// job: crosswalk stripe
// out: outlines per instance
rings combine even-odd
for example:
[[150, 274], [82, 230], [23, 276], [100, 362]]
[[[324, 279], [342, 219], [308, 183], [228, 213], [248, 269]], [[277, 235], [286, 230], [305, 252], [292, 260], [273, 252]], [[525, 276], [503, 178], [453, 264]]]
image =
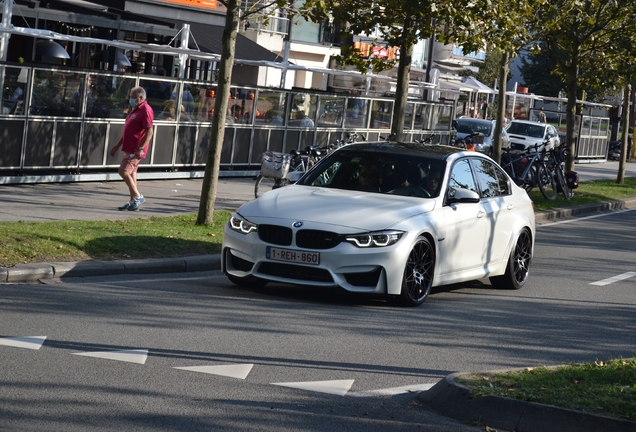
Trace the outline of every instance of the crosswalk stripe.
[[237, 365], [228, 365], [206, 366], [180, 367], [172, 367], [176, 369], [191, 371], [222, 376], [224, 376], [241, 379], [245, 379], [249, 374], [254, 365], [252, 364], [241, 364]]
[[592, 283], [589, 285], [604, 286], [613, 283], [628, 279], [634, 277], [636, 277], [636, 272], [627, 272], [622, 274]]
[[0, 345], [37, 350], [39, 350], [43, 344], [47, 336], [27, 336], [23, 337], [18, 337], [0, 338]]
[[355, 380], [332, 380], [330, 381], [295, 382], [277, 383], [270, 383], [273, 385], [306, 390], [337, 395], [342, 396], [346, 395], [353, 384]]
[[134, 349], [132, 350], [122, 350], [99, 352], [92, 352], [72, 353], [75, 355], [98, 358], [121, 361], [134, 363], [141, 364], [145, 364], [148, 354], [148, 349]]

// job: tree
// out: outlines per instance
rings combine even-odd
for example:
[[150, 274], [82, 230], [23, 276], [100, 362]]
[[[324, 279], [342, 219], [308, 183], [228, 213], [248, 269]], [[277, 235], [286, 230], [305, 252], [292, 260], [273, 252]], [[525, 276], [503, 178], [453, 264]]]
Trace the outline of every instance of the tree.
[[[521, 64], [520, 71], [524, 81], [524, 85], [528, 87], [530, 92], [543, 96], [558, 97], [560, 93], [564, 88], [563, 79], [553, 72], [555, 64], [554, 60], [550, 54], [546, 49], [538, 49], [540, 50], [528, 51], [528, 55], [521, 58]], [[540, 46], [546, 44], [540, 42]]]
[[[460, 75], [469, 76], [475, 76], [477, 80], [493, 88], [494, 88], [499, 81], [499, 77], [501, 65], [501, 59], [503, 54], [499, 51], [488, 47], [486, 50], [486, 54], [484, 62], [474, 62], [472, 66], [477, 67], [478, 71], [477, 73], [467, 70], [464, 73], [460, 72]], [[507, 75], [506, 81], [510, 78], [510, 74]]]
[[500, 53], [499, 87], [495, 134], [494, 135], [493, 158], [499, 162], [501, 155], [501, 134], [505, 114], [506, 102], [506, 83], [509, 70], [509, 60], [529, 41], [529, 23], [535, 19], [534, 10], [547, 0], [528, 0], [524, 2], [512, 2], [500, 0], [477, 0], [467, 5], [457, 4], [456, 7], [466, 7], [465, 14], [450, 15], [445, 24], [446, 34], [446, 40], [451, 40], [462, 46], [464, 52], [470, 52], [485, 46], [492, 50]]
[[212, 225], [213, 221], [215, 197], [217, 192], [221, 153], [225, 132], [225, 124], [232, 74], [232, 68], [234, 64], [236, 39], [240, 21], [273, 8], [289, 12], [293, 8], [286, 0], [260, 1], [250, 2], [248, 7], [241, 13], [240, 7], [242, 2], [238, 0], [218, 0], [227, 8], [226, 19], [222, 39], [222, 50], [220, 64], [218, 70], [218, 78], [213, 121], [204, 177], [197, 221], [197, 225]]
[[[636, 3], [632, 0], [554, 0], [541, 4], [536, 10], [536, 19], [532, 21], [530, 28], [536, 41], [542, 41], [556, 63], [555, 73], [563, 79], [567, 96], [566, 121], [566, 142], [571, 146], [566, 165], [566, 170], [573, 170], [576, 145], [575, 125], [577, 93], [580, 88], [598, 88], [620, 79], [620, 69], [616, 65], [627, 52], [620, 46], [625, 39], [633, 42], [636, 31]], [[634, 62], [633, 54], [628, 54], [629, 59]], [[603, 69], [599, 71], [601, 64]]]

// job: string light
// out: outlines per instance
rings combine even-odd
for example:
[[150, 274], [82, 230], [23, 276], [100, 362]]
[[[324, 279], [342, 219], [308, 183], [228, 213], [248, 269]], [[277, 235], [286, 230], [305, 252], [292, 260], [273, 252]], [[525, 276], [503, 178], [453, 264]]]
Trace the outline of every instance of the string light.
[[58, 22], [58, 24], [62, 26], [61, 27], [69, 30], [75, 32], [80, 32], [89, 31], [94, 29], [94, 26], [84, 27], [74, 27], [62, 22]]

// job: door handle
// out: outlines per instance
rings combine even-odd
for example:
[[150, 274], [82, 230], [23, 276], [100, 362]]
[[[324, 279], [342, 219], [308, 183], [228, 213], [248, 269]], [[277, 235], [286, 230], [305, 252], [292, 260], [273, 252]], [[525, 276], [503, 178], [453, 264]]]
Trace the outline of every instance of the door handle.
[[515, 204], [508, 204], [507, 206], [507, 210], [513, 210], [515, 206], [513, 205]]
[[480, 210], [477, 214], [477, 218], [482, 218], [485, 214], [485, 212]]

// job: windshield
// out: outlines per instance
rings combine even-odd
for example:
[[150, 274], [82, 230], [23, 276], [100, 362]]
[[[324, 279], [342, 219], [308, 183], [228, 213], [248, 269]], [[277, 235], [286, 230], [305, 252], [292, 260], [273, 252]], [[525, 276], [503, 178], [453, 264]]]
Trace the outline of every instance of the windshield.
[[473, 121], [466, 119], [457, 119], [457, 132], [469, 134], [474, 133], [481, 133], [485, 136], [490, 136], [492, 128], [492, 122], [481, 122]]
[[508, 132], [510, 134], [514, 134], [527, 136], [537, 138], [543, 138], [544, 134], [545, 128], [544, 126], [528, 124], [524, 123], [517, 123], [513, 122], [509, 125]]
[[415, 156], [411, 153], [407, 154], [380, 152], [369, 149], [349, 149], [343, 148], [324, 159], [303, 178], [297, 184], [330, 188], [362, 191], [376, 193], [388, 193], [408, 196], [427, 197], [438, 197], [446, 162], [437, 159]]

